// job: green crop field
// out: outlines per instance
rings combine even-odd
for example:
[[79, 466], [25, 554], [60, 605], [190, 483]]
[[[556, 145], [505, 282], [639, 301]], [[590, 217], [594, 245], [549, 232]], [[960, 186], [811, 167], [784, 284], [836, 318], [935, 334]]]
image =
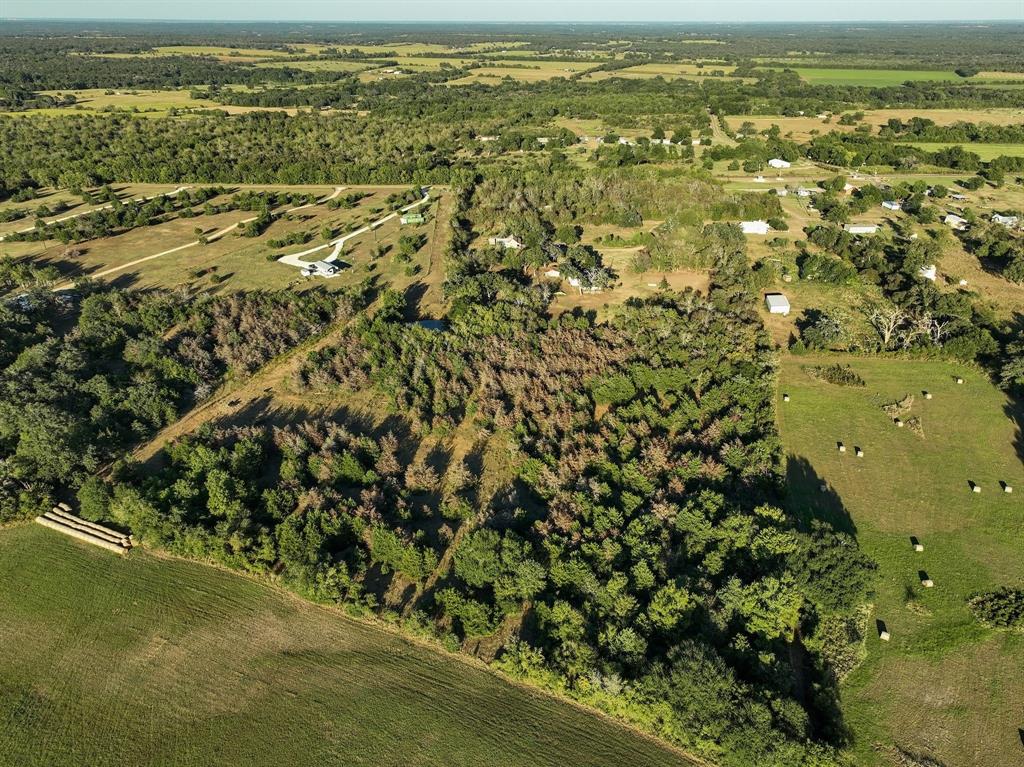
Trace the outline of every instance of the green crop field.
[[812, 85], [829, 85], [879, 87], [897, 86], [907, 81], [956, 81], [960, 79], [953, 71], [944, 71], [889, 69], [842, 69], [793, 67], [801, 78]]
[[[859, 764], [878, 765], [880, 748], [888, 754], [894, 746], [931, 756], [946, 765], [1019, 766], [1022, 746], [1018, 729], [1024, 722], [1024, 636], [985, 629], [973, 620], [964, 600], [975, 591], [1024, 582], [1024, 521], [1021, 411], [976, 370], [946, 362], [834, 357], [786, 357], [782, 364], [780, 388], [791, 395], [791, 402], [778, 404], [781, 435], [789, 458], [790, 509], [801, 515], [820, 515], [853, 532], [879, 566], [873, 611], [866, 641], [867, 659], [846, 681], [841, 690], [843, 710], [855, 735], [854, 752]], [[847, 360], [866, 382], [866, 387], [841, 387], [810, 379], [803, 366]], [[896, 426], [880, 405], [914, 394], [914, 406], [902, 418], [920, 417], [924, 436]], [[892, 637], [888, 643], [880, 642], [874, 621], [883, 620]], [[1017, 486], [1017, 494], [1003, 494], [1000, 480]], [[909, 537], [916, 536], [925, 547], [921, 554], [914, 551]], [[934, 588], [922, 588], [919, 570], [934, 581]], [[982, 494], [971, 493], [967, 481], [980, 483]], [[863, 447], [864, 458], [854, 457], [854, 446]], [[933, 392], [933, 400], [923, 399], [922, 390]], [[955, 384], [955, 375], [965, 376], [964, 385]], [[846, 454], [837, 450], [839, 440], [847, 446]]]
[[493, 765], [502, 767], [550, 765], [681, 765], [684, 759], [614, 723], [548, 697], [504, 682], [493, 674], [236, 575], [202, 565], [159, 557], [137, 549], [124, 560], [32, 524], [0, 531], [0, 745], [0, 763], [3, 767], [138, 765], [312, 765]]
[[1000, 156], [1013, 156], [1017, 157], [1024, 156], [1024, 144], [993, 144], [971, 143], [942, 143], [908, 142], [913, 146], [929, 152], [935, 152], [953, 146], [958, 146], [979, 156], [982, 161], [989, 161]]

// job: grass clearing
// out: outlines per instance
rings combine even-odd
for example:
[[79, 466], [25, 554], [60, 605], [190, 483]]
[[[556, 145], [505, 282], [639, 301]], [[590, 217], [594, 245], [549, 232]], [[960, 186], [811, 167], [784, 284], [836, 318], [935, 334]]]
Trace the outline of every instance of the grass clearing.
[[906, 142], [913, 146], [928, 152], [936, 152], [954, 146], [958, 146], [979, 156], [982, 161], [989, 161], [1000, 156], [1007, 156], [1020, 157], [1024, 156], [1024, 144], [998, 144], [976, 143], [939, 143], [917, 142]]
[[[61, 283], [89, 275], [123, 286], [173, 288], [181, 285], [224, 292], [261, 289], [304, 288], [322, 284], [333, 290], [353, 286], [367, 278], [403, 291], [425, 281], [425, 291], [417, 294], [421, 304], [438, 304], [442, 269], [435, 261], [444, 248], [439, 240], [447, 221], [444, 211], [449, 199], [442, 188], [432, 189], [429, 219], [423, 226], [401, 226], [398, 217], [346, 243], [341, 260], [347, 267], [334, 279], [302, 278], [297, 269], [277, 262], [276, 257], [322, 245], [320, 229], [328, 224], [338, 236], [386, 215], [385, 197], [395, 192], [408, 191], [408, 186], [346, 186], [343, 196], [358, 191], [367, 194], [354, 208], [331, 210], [325, 205], [313, 205], [275, 220], [260, 237], [243, 237], [230, 233], [204, 245], [196, 245], [149, 260], [135, 261], [196, 241], [195, 228], [200, 227], [207, 236], [257, 215], [252, 212], [238, 210], [214, 215], [172, 219], [159, 224], [69, 246], [54, 242], [0, 242], [0, 257], [29, 258], [38, 265], [53, 265], [61, 272]], [[395, 258], [399, 236], [412, 233], [424, 234], [427, 243], [406, 264]], [[332, 193], [333, 187], [311, 186], [239, 186], [231, 186], [232, 192], [246, 189], [311, 192], [322, 198]], [[310, 242], [272, 249], [267, 242], [292, 232], [313, 232]], [[373, 260], [371, 253], [378, 245], [390, 248], [383, 257]], [[31, 225], [31, 218], [4, 225], [15, 230]], [[73, 259], [63, 256], [70, 246], [82, 253]], [[307, 258], [312, 261], [330, 254], [329, 248]], [[226, 197], [211, 200], [214, 205], [225, 201]]]
[[680, 765], [683, 758], [613, 723], [556, 700], [507, 683], [484, 670], [244, 578], [203, 565], [165, 558], [138, 549], [124, 560], [31, 524], [0, 530], [0, 629], [5, 661], [0, 666], [0, 765], [14, 767], [147, 764], [198, 766], [236, 764], [273, 767], [293, 765], [522, 765]]
[[209, 99], [192, 99], [189, 89], [175, 90], [135, 90], [83, 89], [81, 90], [41, 91], [45, 94], [56, 96], [75, 95], [76, 105], [41, 109], [34, 109], [16, 112], [0, 113], [10, 117], [37, 115], [61, 116], [80, 113], [91, 114], [114, 110], [138, 112], [140, 117], [166, 117], [171, 109], [183, 110], [192, 109], [216, 109], [232, 114], [260, 111], [284, 111], [294, 115], [298, 110], [292, 108], [248, 107], [225, 105]]
[[899, 69], [849, 69], [792, 67], [802, 79], [812, 85], [828, 85], [878, 87], [898, 86], [908, 81], [957, 81], [961, 79], [952, 71], [913, 70]]
[[[889, 119], [896, 118], [905, 122], [914, 117], [921, 117], [934, 121], [937, 125], [946, 126], [958, 122], [988, 123], [995, 125], [1012, 125], [1024, 122], [1024, 109], [1011, 108], [987, 109], [900, 109], [866, 110], [863, 122], [876, 128], [887, 123]], [[778, 125], [783, 136], [791, 135], [797, 141], [807, 141], [814, 135], [836, 132], [853, 132], [855, 125], [838, 125], [838, 116], [834, 116], [828, 122], [814, 115], [796, 116], [764, 115], [729, 115], [724, 118], [731, 129], [737, 131], [744, 122], [753, 123], [758, 131], [767, 129], [774, 125]]]
[[[974, 369], [944, 361], [854, 358], [829, 355], [782, 358], [780, 386], [792, 399], [777, 406], [780, 431], [789, 460], [789, 509], [800, 515], [818, 515], [855, 532], [862, 547], [879, 563], [866, 662], [846, 680], [841, 692], [844, 712], [857, 737], [853, 752], [859, 764], [878, 765], [880, 753], [895, 745], [931, 756], [945, 764], [1020, 765], [1019, 730], [1024, 709], [1024, 667], [1020, 663], [1024, 637], [983, 629], [969, 614], [965, 601], [972, 592], [1024, 582], [1024, 509], [1018, 495], [1003, 494], [998, 481], [1024, 487], [1022, 410]], [[848, 363], [867, 382], [865, 388], [841, 387], [810, 379], [802, 366], [836, 362]], [[897, 429], [880, 406], [911, 394], [916, 398], [907, 417], [919, 416], [923, 425], [923, 439], [907, 428]], [[873, 627], [875, 618], [885, 621], [893, 641], [880, 643]], [[865, 449], [864, 459], [836, 451], [837, 440]], [[919, 569], [936, 583], [931, 590], [920, 587]], [[923, 542], [924, 553], [912, 551], [911, 535]], [[969, 479], [982, 485], [982, 494], [970, 493]], [[922, 390], [933, 392], [934, 400], [924, 400]], [[956, 374], [966, 378], [964, 386], [954, 383]], [[818, 484], [825, 481], [830, 491], [822, 494]]]

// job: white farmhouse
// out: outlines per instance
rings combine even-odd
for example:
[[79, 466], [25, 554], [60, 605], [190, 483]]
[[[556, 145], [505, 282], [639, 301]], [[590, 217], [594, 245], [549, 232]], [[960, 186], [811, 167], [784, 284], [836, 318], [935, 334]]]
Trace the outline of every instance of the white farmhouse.
[[769, 293], [765, 295], [765, 304], [771, 314], [779, 314], [784, 316], [788, 316], [790, 312], [790, 304], [786, 296], [780, 293]]
[[853, 234], [875, 234], [878, 229], [878, 225], [862, 224], [848, 224], [844, 227], [847, 232]]
[[761, 220], [755, 221], [744, 221], [740, 222], [741, 231], [745, 234], [755, 234], [764, 235], [768, 234], [770, 228], [768, 222]]
[[968, 225], [968, 221], [960, 216], [953, 214], [948, 214], [944, 219], [944, 223], [954, 229], [954, 230], [961, 231], [966, 229]]
[[507, 237], [491, 237], [487, 240], [490, 245], [497, 246], [506, 249], [516, 250], [521, 249], [526, 245], [514, 236], [509, 236]]
[[889, 210], [896, 211], [902, 211], [902, 202], [898, 201], [888, 200], [882, 202], [882, 207]]
[[778, 169], [790, 168], [792, 163], [778, 158], [774, 158], [768, 161], [768, 165], [773, 168]]

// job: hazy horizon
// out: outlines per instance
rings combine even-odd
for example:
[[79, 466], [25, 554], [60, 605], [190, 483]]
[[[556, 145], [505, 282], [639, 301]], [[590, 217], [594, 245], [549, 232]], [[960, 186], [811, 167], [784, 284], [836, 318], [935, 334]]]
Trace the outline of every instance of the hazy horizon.
[[6, 0], [2, 17], [8, 20], [201, 22], [384, 23], [567, 23], [590, 24], [615, 23], [655, 24], [716, 23], [895, 23], [1024, 21], [1024, 0], [906, 0], [900, 4], [885, 0], [865, 0], [855, 5], [822, 2], [818, 0], [776, 0], [772, 4], [750, 0], [720, 0], [712, 5], [664, 0], [635, 0], [625, 3], [608, 0], [521, 0], [513, 4], [497, 2], [485, 4], [468, 0], [395, 0], [387, 4], [387, 14], [382, 16], [381, 5], [347, 0], [294, 0], [285, 6], [271, 0], [181, 0], [173, 4], [125, 4], [119, 0], [52, 0], [44, 5], [35, 0]]

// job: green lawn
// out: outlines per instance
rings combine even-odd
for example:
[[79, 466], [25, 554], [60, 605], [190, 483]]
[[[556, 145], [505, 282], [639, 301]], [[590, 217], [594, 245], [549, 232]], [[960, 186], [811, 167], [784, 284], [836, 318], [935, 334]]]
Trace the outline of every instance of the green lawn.
[[[964, 601], [972, 592], [1024, 581], [1024, 470], [1020, 432], [1009, 416], [1015, 411], [1018, 425], [1024, 416], [977, 371], [947, 362], [845, 358], [785, 357], [779, 387], [791, 395], [790, 403], [778, 402], [781, 436], [789, 458], [790, 509], [798, 514], [822, 516], [855, 532], [860, 544], [879, 564], [866, 662], [846, 680], [842, 689], [843, 710], [855, 736], [854, 753], [859, 765], [877, 765], [895, 747], [932, 756], [945, 765], [1020, 766], [1024, 753], [1018, 729], [1024, 725], [1024, 635], [987, 630], [972, 620]], [[840, 387], [810, 379], [802, 366], [834, 361], [848, 362], [867, 381], [864, 388]], [[907, 428], [897, 428], [880, 405], [914, 394], [914, 408], [902, 418], [919, 417], [923, 425], [923, 439]], [[873, 620], [884, 621], [893, 638], [886, 644], [878, 639]], [[919, 570], [934, 581], [934, 589], [922, 588]], [[926, 550], [914, 553], [910, 538], [916, 535]], [[1013, 495], [1002, 493], [1000, 480], [1017, 487]], [[980, 483], [982, 494], [971, 493], [967, 481]], [[864, 458], [854, 457], [855, 447], [864, 448]], [[922, 390], [933, 392], [933, 400], [924, 400]], [[954, 376], [964, 375], [964, 385], [956, 385]], [[837, 450], [839, 440], [847, 446], [846, 454]]]
[[137, 550], [123, 559], [31, 524], [0, 530], [0, 764], [5, 767], [235, 765], [278, 767], [316, 765], [410, 766], [681, 765], [684, 760], [626, 729], [574, 707], [509, 684], [487, 672], [230, 573]]
[[813, 85], [830, 85], [879, 87], [896, 86], [908, 81], [956, 81], [960, 79], [953, 71], [885, 69], [841, 69], [793, 67], [803, 80]]
[[998, 144], [976, 143], [942, 143], [908, 142], [913, 146], [929, 152], [936, 152], [951, 146], [960, 146], [967, 151], [977, 154], [982, 161], [989, 161], [1000, 156], [1024, 156], [1024, 144]]

